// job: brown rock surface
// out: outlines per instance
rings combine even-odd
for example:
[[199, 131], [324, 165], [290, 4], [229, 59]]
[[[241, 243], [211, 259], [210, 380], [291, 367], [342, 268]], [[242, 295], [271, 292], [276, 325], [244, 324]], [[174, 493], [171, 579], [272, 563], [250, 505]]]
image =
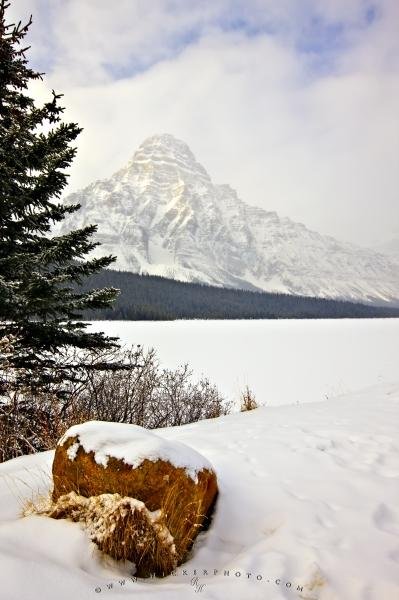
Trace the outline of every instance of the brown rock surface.
[[[149, 512], [161, 509], [165, 517], [165, 523], [175, 543], [178, 564], [183, 562], [196, 536], [201, 528], [207, 525], [218, 493], [216, 474], [204, 458], [205, 468], [196, 471], [195, 477], [183, 466], [176, 466], [163, 458], [141, 460], [135, 467], [119, 457], [112, 456], [112, 443], [107, 446], [111, 448], [106, 460], [98, 460], [95, 451], [90, 450], [81, 443], [80, 436], [72, 427], [70, 437], [68, 431], [60, 441], [56, 449], [53, 465], [53, 478], [54, 482], [53, 501], [57, 501], [63, 495], [74, 492], [86, 498], [103, 494], [118, 494], [122, 497], [134, 498], [144, 503]], [[186, 449], [195, 452], [181, 444], [177, 444], [172, 441], [162, 440], [162, 447], [177, 452]], [[132, 432], [131, 449], [135, 446], [134, 429], [123, 431]], [[140, 434], [142, 440], [147, 431], [141, 429]], [[154, 436], [153, 432], [148, 432], [151, 441]], [[198, 452], [194, 454], [201, 458]]]

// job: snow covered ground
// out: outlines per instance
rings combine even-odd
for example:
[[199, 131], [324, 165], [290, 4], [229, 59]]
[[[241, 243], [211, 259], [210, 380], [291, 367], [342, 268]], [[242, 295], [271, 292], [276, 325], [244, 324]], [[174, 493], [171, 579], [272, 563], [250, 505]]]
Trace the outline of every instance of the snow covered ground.
[[399, 354], [399, 319], [340, 319], [336, 320], [266, 320], [206, 321], [200, 320], [165, 322], [139, 322], [119, 321], [95, 322], [90, 326], [95, 330], [118, 336], [126, 343], [133, 343], [156, 348], [161, 364], [173, 369], [187, 361], [197, 375], [203, 374], [216, 384], [226, 398], [236, 400], [247, 383], [261, 402], [270, 405], [292, 404], [298, 402], [315, 402], [358, 390], [379, 383], [399, 380], [398, 358]]
[[[393, 370], [399, 353], [393, 355], [398, 329], [398, 321], [370, 322], [359, 326], [358, 340], [352, 323], [335, 322], [336, 330], [319, 321], [309, 324], [320, 340], [328, 333], [332, 341], [329, 361], [315, 344], [311, 353], [311, 329], [304, 354], [289, 348], [276, 354], [284, 359], [284, 366], [268, 356], [261, 375], [265, 378], [278, 371], [287, 399], [287, 405], [262, 407], [249, 413], [241, 413], [171, 429], [157, 430], [157, 434], [186, 443], [203, 454], [215, 467], [218, 477], [220, 493], [211, 528], [198, 537], [189, 561], [173, 575], [161, 580], [136, 580], [129, 577], [129, 567], [103, 558], [78, 524], [35, 516], [19, 518], [24, 502], [50, 490], [52, 452], [19, 458], [0, 465], [0, 600], [61, 600], [102, 598], [111, 600], [136, 597], [181, 600], [199, 595], [208, 600], [297, 600], [396, 600], [399, 595], [399, 374]], [[312, 401], [322, 382], [333, 387], [333, 376], [342, 375], [343, 385], [361, 388], [361, 362], [365, 389]], [[314, 358], [308, 371], [309, 395], [306, 391], [306, 378], [299, 376], [308, 356]], [[347, 375], [348, 343], [352, 353], [361, 352], [360, 358], [352, 354], [353, 379]], [[235, 347], [235, 351], [243, 357], [256, 350]], [[341, 353], [336, 332], [340, 327], [348, 332], [341, 337]], [[209, 351], [214, 357], [219, 341], [214, 337]], [[189, 340], [190, 350], [196, 343], [195, 331]], [[287, 380], [298, 381], [297, 394]], [[336, 357], [339, 364], [326, 371], [327, 362], [333, 364]], [[301, 340], [300, 326], [291, 322]], [[266, 402], [273, 405], [273, 396], [267, 396]], [[192, 361], [184, 352], [184, 360]]]

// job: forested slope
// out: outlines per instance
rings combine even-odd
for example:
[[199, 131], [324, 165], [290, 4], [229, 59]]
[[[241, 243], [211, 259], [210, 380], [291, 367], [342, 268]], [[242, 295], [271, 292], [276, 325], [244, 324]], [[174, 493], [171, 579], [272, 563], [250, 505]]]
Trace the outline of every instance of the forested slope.
[[87, 279], [81, 289], [86, 290], [95, 287], [115, 287], [121, 290], [114, 308], [84, 313], [86, 319], [151, 320], [192, 319], [232, 319], [295, 318], [342, 318], [399, 317], [399, 309], [332, 300], [291, 295], [249, 291], [209, 286], [196, 283], [185, 283], [157, 276], [141, 275], [107, 269]]

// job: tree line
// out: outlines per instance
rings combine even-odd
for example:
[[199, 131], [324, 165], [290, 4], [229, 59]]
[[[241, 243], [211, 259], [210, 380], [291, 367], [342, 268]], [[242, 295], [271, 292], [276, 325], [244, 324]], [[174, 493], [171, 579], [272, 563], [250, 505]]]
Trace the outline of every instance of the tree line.
[[260, 292], [225, 288], [196, 283], [186, 283], [158, 276], [142, 275], [110, 269], [104, 269], [89, 277], [79, 289], [83, 292], [92, 288], [117, 288], [121, 292], [112, 307], [94, 311], [86, 310], [83, 316], [89, 320], [153, 320], [194, 319], [261, 319], [296, 318], [302, 319], [333, 318], [371, 318], [399, 316], [399, 308], [383, 307], [345, 301], [293, 295], [288, 294]]

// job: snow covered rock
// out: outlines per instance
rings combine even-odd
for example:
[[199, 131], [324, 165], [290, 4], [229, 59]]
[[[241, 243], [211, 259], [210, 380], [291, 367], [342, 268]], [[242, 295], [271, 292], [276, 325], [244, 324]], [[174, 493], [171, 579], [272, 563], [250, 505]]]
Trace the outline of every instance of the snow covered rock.
[[203, 456], [185, 444], [164, 439], [150, 431], [135, 425], [95, 421], [91, 421], [70, 428], [60, 440], [57, 446], [52, 468], [54, 485], [53, 498], [54, 503], [64, 495], [74, 492], [87, 498], [104, 494], [116, 494], [141, 501], [149, 511], [161, 510], [165, 518], [165, 525], [173, 538], [178, 564], [183, 562], [199, 530], [207, 521], [215, 502], [218, 490], [216, 475], [212, 466]]

